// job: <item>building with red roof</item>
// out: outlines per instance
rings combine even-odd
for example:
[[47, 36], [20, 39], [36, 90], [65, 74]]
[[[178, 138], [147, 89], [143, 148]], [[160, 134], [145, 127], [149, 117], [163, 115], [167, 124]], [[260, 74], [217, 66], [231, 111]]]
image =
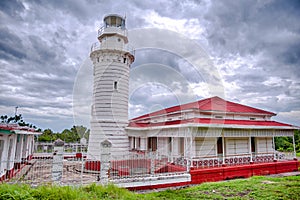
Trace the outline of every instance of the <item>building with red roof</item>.
[[[126, 129], [129, 137], [130, 145], [130, 149], [144, 152], [151, 151], [155, 151], [161, 154], [170, 156], [174, 162], [180, 160], [190, 160], [191, 167], [199, 167], [199, 165], [219, 165], [224, 164], [228, 165], [233, 164], [243, 164], [255, 162], [267, 162], [279, 159], [278, 154], [275, 150], [274, 138], [284, 136], [293, 137], [294, 130], [299, 128], [292, 125], [279, 122], [272, 120], [272, 117], [277, 115], [275, 113], [228, 101], [216, 96], [213, 97], [181, 105], [175, 106], [157, 111], [131, 119], [129, 125]], [[295, 153], [289, 158], [293, 159]]]
[[20, 169], [21, 165], [31, 159], [34, 149], [34, 135], [38, 135], [42, 133], [36, 132], [35, 129], [25, 126], [20, 126], [17, 124], [9, 124], [1, 123], [0, 126], [0, 181], [5, 179], [10, 178], [14, 175], [14, 172]]

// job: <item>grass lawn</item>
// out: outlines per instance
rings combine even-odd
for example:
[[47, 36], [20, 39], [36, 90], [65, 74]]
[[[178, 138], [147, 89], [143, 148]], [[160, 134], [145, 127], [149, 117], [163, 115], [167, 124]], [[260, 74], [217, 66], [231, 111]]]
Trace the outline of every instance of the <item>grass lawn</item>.
[[160, 199], [173, 199], [171, 200], [180, 199], [273, 199], [271, 200], [280, 199], [300, 199], [300, 176], [291, 176], [289, 177], [283, 177], [279, 178], [269, 177], [252, 177], [248, 179], [243, 179], [211, 183], [204, 183], [200, 185], [178, 190], [167, 190], [160, 192], [153, 192], [145, 194], [139, 194], [118, 188], [112, 185], [109, 185], [105, 187], [94, 185], [82, 187], [41, 186], [36, 188], [32, 188], [26, 185], [16, 185], [0, 184], [0, 199], [47, 199], [68, 199], [72, 200], [79, 199], [147, 199], [151, 200]]

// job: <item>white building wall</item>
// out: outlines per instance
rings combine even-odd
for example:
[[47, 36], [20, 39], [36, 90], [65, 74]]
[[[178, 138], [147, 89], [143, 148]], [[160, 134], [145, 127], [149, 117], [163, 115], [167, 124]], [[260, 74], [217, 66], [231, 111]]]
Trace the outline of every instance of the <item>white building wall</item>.
[[[107, 50], [99, 50], [91, 54], [91, 59], [93, 60], [94, 68], [94, 80], [93, 103], [92, 109], [91, 132], [89, 140], [88, 153], [88, 159], [100, 159], [100, 143], [104, 140], [109, 140], [112, 144], [111, 151], [112, 155], [123, 155], [128, 153], [129, 147], [128, 135], [125, 130], [128, 124], [128, 103], [129, 81], [129, 72], [131, 61], [124, 51]], [[124, 58], [126, 58], [125, 64], [124, 62]]]
[[180, 155], [179, 146], [179, 139], [180, 141], [179, 137], [174, 137], [173, 140], [173, 144], [172, 151], [174, 156], [176, 156]]
[[23, 139], [24, 135], [17, 135], [16, 148], [15, 156], [15, 160], [18, 164], [19, 162], [20, 164], [22, 156], [23, 144]]
[[249, 138], [225, 138], [226, 155], [246, 154], [250, 153], [249, 152]]
[[7, 167], [7, 150], [8, 146], [7, 143], [8, 139], [8, 135], [3, 135], [1, 136], [0, 137], [0, 177], [4, 175], [6, 173]]
[[147, 138], [141, 138], [140, 141], [140, 150], [145, 151], [147, 150]]
[[215, 156], [216, 154], [216, 139], [214, 138], [195, 138], [195, 156], [198, 157]]
[[28, 155], [28, 135], [24, 135], [23, 138], [23, 146], [21, 159], [26, 159]]
[[256, 138], [257, 146], [257, 153], [273, 153], [273, 151], [274, 151], [272, 146], [273, 146], [272, 138]]
[[15, 135], [10, 135], [12, 136], [8, 137], [7, 144], [7, 162], [8, 160], [7, 166], [7, 170], [9, 170], [13, 169], [14, 165], [14, 159], [16, 147], [16, 140], [17, 136]]
[[158, 150], [160, 154], [164, 155], [168, 155], [169, 153], [169, 138], [165, 137], [160, 138], [159, 136], [158, 138]]

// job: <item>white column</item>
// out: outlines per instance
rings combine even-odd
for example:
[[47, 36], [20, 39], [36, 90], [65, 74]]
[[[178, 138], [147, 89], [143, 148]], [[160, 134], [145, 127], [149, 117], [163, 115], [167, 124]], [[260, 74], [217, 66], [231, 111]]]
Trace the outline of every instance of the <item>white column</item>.
[[252, 144], [251, 139], [251, 135], [250, 133], [249, 140], [249, 148], [250, 158], [250, 162], [253, 162], [252, 151]]
[[294, 135], [292, 136], [293, 142], [293, 146], [294, 154], [294, 158], [296, 158], [296, 154], [295, 145], [295, 140]]
[[222, 149], [223, 155], [223, 159], [222, 163], [225, 164], [225, 142], [224, 133], [222, 133]]
[[174, 154], [174, 137], [171, 137], [171, 162], [174, 162], [175, 159], [173, 158]]
[[274, 139], [275, 141], [274, 136], [274, 129], [273, 131], [273, 135], [272, 140], [273, 148], [274, 160], [277, 160], [276, 156], [275, 143]]

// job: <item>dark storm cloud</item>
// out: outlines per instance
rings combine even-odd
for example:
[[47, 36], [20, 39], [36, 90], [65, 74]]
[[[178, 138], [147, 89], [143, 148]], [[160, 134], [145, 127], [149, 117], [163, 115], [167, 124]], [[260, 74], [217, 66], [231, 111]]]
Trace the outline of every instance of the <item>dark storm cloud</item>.
[[[205, 15], [205, 19], [210, 22], [206, 29], [206, 36], [213, 55], [219, 57], [225, 61], [231, 56], [238, 58], [244, 58], [246, 62], [235, 68], [234, 75], [226, 71], [232, 67], [219, 65], [226, 72], [223, 76], [226, 82], [231, 83], [235, 83], [239, 88], [232, 92], [230, 96], [238, 96], [240, 101], [244, 98], [250, 98], [247, 102], [254, 106], [259, 106], [263, 108], [269, 108], [277, 112], [296, 110], [300, 111], [299, 92], [290, 92], [300, 89], [299, 85], [300, 69], [299, 71], [300, 61], [299, 57], [300, 55], [300, 26], [299, 22], [300, 14], [299, 10], [300, 6], [300, 1], [236, 1], [226, 0], [212, 3], [208, 11]], [[271, 77], [273, 81], [267, 83]], [[260, 102], [254, 100], [261, 99]], [[247, 59], [250, 57], [254, 59]]]
[[19, 17], [19, 13], [23, 11], [25, 8], [22, 3], [23, 2], [21, 2], [17, 0], [2, 0], [1, 2], [0, 0], [0, 5], [1, 11], [5, 12], [8, 15], [12, 17]]
[[22, 41], [18, 36], [12, 33], [9, 29], [4, 27], [0, 27], [0, 39], [1, 37], [0, 46], [0, 58], [9, 60], [13, 60], [22, 59], [26, 57], [26, 52], [22, 51], [24, 50], [24, 45], [23, 47]]
[[[218, 47], [219, 49], [216, 53], [226, 54], [231, 53], [243, 55], [248, 54], [255, 54], [261, 52], [275, 59], [288, 55], [293, 52], [295, 43], [299, 50], [299, 39], [300, 27], [298, 21], [300, 17], [299, 9], [300, 5], [298, 1], [227, 1], [220, 1], [212, 4], [210, 11], [206, 16], [208, 20], [212, 22], [208, 28], [207, 36], [213, 47]], [[295, 61], [297, 59], [291, 59]]]
[[[0, 111], [5, 114], [17, 105], [23, 106], [23, 113], [39, 125], [56, 129], [60, 129], [72, 126], [72, 100], [73, 86], [77, 71], [84, 60], [88, 58], [90, 45], [97, 40], [97, 30], [101, 25], [103, 16], [110, 13], [116, 13], [125, 16], [128, 30], [149, 27], [165, 28], [177, 31], [189, 38], [194, 38], [198, 42], [205, 42], [206, 51], [217, 64], [227, 90], [227, 98], [276, 112], [280, 112], [299, 120], [300, 107], [300, 84], [299, 80], [300, 74], [299, 65], [300, 48], [299, 1], [236, 1], [232, 0], [220, 1], [179, 1], [142, 1], [74, 0], [61, 1], [57, 0], [49, 1], [44, 0], [28, 1], [5, 1], [0, 1], [0, 72], [1, 76], [0, 85]], [[202, 52], [197, 52], [188, 45], [186, 50], [186, 39], [176, 40], [156, 34], [148, 39], [159, 44], [155, 48], [137, 51], [136, 60], [131, 70], [153, 63], [154, 69], [136, 75], [136, 82], [141, 86], [130, 98], [131, 106], [138, 113], [148, 112], [150, 107], [156, 105], [168, 106], [179, 103], [187, 99], [191, 100], [195, 97], [189, 96], [189, 84], [199, 84], [203, 82], [209, 82], [215, 85], [220, 80], [209, 66], [198, 71], [188, 60], [195, 60], [193, 56], [200, 57]], [[164, 40], [170, 42], [170, 47], [181, 47], [187, 53], [180, 56], [173, 54], [175, 52], [154, 49], [160, 45], [164, 46]], [[146, 35], [134, 35], [135, 39], [143, 41]], [[87, 75], [88, 79], [85, 83], [77, 82], [78, 85], [83, 85], [93, 78]], [[82, 103], [84, 103], [86, 93], [82, 93]], [[89, 106], [86, 106], [85, 113], [90, 113]], [[188, 20], [195, 20], [190, 25]], [[235, 85], [232, 89], [230, 84]]]

